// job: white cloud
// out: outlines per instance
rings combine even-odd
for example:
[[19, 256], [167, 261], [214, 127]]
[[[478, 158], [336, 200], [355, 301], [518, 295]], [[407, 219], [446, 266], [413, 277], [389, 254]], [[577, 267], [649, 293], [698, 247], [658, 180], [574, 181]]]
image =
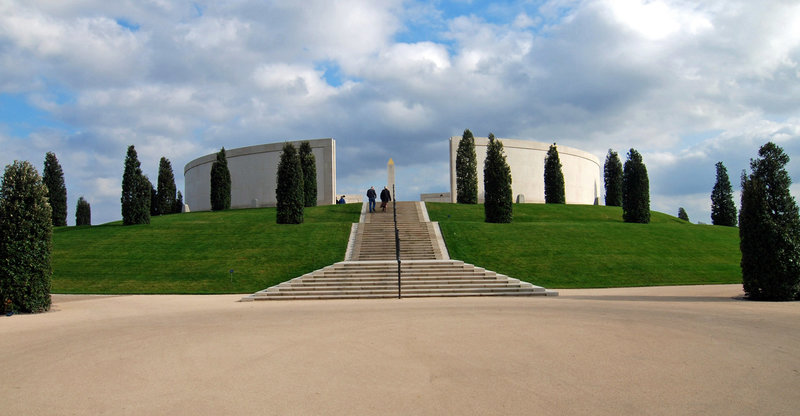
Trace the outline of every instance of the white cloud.
[[[45, 151], [55, 151], [65, 167], [70, 194], [92, 196], [93, 218], [118, 219], [118, 181], [127, 145], [135, 144], [146, 173], [154, 180], [160, 156], [171, 159], [180, 190], [184, 163], [218, 149], [296, 138], [336, 137], [340, 189], [358, 189], [393, 156], [400, 172], [414, 177], [399, 180], [401, 197], [416, 198], [419, 193], [447, 191], [447, 138], [469, 128], [477, 134], [557, 142], [594, 152], [602, 161], [609, 147], [623, 156], [631, 146], [642, 153], [650, 171], [654, 205], [673, 215], [683, 205], [693, 219], [703, 220], [701, 197], [712, 188], [714, 162], [724, 160], [733, 183], [763, 142], [774, 140], [791, 154], [800, 154], [800, 28], [800, 6], [787, 2], [629, 0], [549, 1], [537, 8], [523, 2], [490, 6], [452, 17], [436, 3], [394, 0], [386, 2], [344, 1], [197, 3], [84, 1], [80, 2], [8, 1], [0, 3], [0, 93], [14, 92], [43, 113], [37, 121], [13, 122], [0, 118], [1, 163], [15, 159], [43, 160]], [[799, 179], [798, 161], [789, 165], [792, 176]]]
[[663, 1], [621, 0], [605, 0], [602, 6], [609, 9], [617, 20], [627, 28], [650, 40], [661, 40], [677, 33], [684, 32], [694, 35], [713, 28], [712, 23], [701, 13], [681, 5]]

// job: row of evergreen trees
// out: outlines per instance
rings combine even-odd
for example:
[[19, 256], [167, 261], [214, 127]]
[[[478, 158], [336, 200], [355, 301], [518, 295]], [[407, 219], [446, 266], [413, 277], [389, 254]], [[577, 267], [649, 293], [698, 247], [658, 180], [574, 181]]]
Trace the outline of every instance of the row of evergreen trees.
[[[277, 224], [298, 224], [303, 222], [304, 207], [316, 206], [317, 200], [316, 161], [309, 141], [302, 141], [298, 150], [292, 143], [285, 143], [281, 154], [277, 172], [277, 186], [276, 190], [277, 210]], [[217, 153], [215, 162], [212, 164], [210, 181], [211, 185], [210, 198], [213, 211], [229, 209], [231, 202], [231, 177], [227, 164], [227, 157], [224, 147]]]
[[301, 224], [304, 219], [304, 208], [317, 205], [316, 161], [309, 142], [305, 141], [300, 143], [299, 152], [291, 142], [284, 143], [278, 167], [276, 182], [277, 220], [277, 224]]
[[[502, 142], [490, 132], [487, 154], [484, 164], [484, 197], [485, 221], [493, 223], [508, 223], [512, 221], [513, 215], [512, 182], [511, 173], [504, 154]], [[477, 171], [477, 158], [475, 150], [474, 134], [467, 128], [463, 134], [457, 150], [456, 161], [457, 202], [465, 204], [477, 204], [478, 200]]]
[[[635, 149], [631, 149], [624, 169], [615, 152], [610, 151], [605, 165], [606, 191], [606, 205], [623, 206], [623, 219], [628, 222], [648, 223], [650, 218], [649, 201], [649, 182], [646, 169], [641, 156]], [[512, 210], [511, 174], [503, 153], [502, 143], [490, 133], [486, 159], [484, 166], [484, 184], [486, 211], [485, 218], [486, 222], [511, 222]], [[456, 159], [456, 186], [458, 203], [473, 204], [478, 203], [477, 172], [477, 160], [473, 133], [468, 128], [463, 134], [457, 150]], [[554, 204], [565, 204], [565, 183], [557, 147], [555, 142], [549, 149], [545, 158], [544, 171], [545, 203]]]
[[142, 171], [134, 145], [130, 145], [127, 150], [122, 181], [121, 210], [124, 225], [149, 224], [151, 216], [163, 215], [181, 212], [183, 207], [183, 199], [180, 191], [176, 191], [174, 176], [170, 161], [164, 157], [160, 158], [157, 188], [153, 186], [149, 179]]

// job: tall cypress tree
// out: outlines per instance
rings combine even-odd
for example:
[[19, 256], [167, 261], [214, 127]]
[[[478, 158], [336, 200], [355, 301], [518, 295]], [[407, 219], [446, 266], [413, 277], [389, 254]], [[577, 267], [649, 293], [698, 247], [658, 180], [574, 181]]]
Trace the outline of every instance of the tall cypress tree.
[[212, 165], [210, 176], [210, 197], [211, 207], [213, 211], [224, 210], [229, 209], [231, 204], [231, 178], [227, 163], [226, 153], [223, 146], [216, 156], [216, 160]]
[[159, 215], [164, 215], [172, 213], [174, 209], [176, 197], [176, 188], [173, 171], [169, 160], [162, 156], [159, 163], [159, 171], [157, 181], [157, 203]]
[[716, 167], [716, 181], [711, 194], [711, 214], [712, 224], [716, 225], [733, 226], [737, 226], [737, 211], [734, 203], [731, 184], [725, 167], [722, 162], [717, 162]]
[[142, 172], [136, 151], [133, 145], [129, 145], [127, 152], [122, 182], [121, 208], [124, 225], [145, 224], [150, 224], [151, 194], [151, 190], [152, 186], [147, 178]]
[[76, 226], [91, 225], [91, 208], [89, 203], [80, 195], [76, 208]]
[[54, 153], [47, 151], [45, 160], [42, 179], [48, 190], [48, 200], [52, 209], [52, 224], [55, 226], [63, 226], [67, 225], [66, 221], [67, 215], [67, 193], [62, 169]]
[[456, 160], [456, 173], [457, 203], [468, 204], [477, 204], [478, 198], [477, 155], [476, 157], [475, 146], [473, 133], [467, 128], [463, 134], [457, 149]]
[[605, 197], [605, 206], [622, 206], [623, 193], [622, 189], [623, 179], [623, 166], [619, 158], [617, 153], [609, 149], [605, 162], [604, 167]]
[[791, 180], [784, 167], [790, 160], [780, 147], [769, 141], [759, 149], [759, 158], [750, 162], [752, 172], [748, 177], [743, 171], [742, 180], [741, 209], [739, 215], [739, 226], [743, 288], [746, 295], [753, 300], [774, 300], [781, 301], [797, 299], [800, 292], [800, 218], [797, 205], [790, 193]]
[[484, 166], [484, 186], [485, 198], [484, 196], [485, 221], [492, 223], [508, 223], [512, 222], [513, 215], [512, 182], [510, 168], [506, 161], [502, 143], [493, 136], [490, 132], [486, 158]]
[[553, 204], [565, 204], [565, 183], [559, 156], [555, 142], [549, 149], [545, 158], [544, 175], [545, 197], [545, 202]]
[[277, 224], [299, 224], [303, 222], [304, 206], [304, 187], [303, 173], [299, 156], [295, 148], [292, 144], [287, 142], [284, 145], [281, 155], [277, 173], [277, 186], [276, 190], [277, 208]]
[[623, 213], [623, 220], [626, 222], [639, 223], [650, 223], [649, 180], [646, 168], [643, 162], [642, 157], [635, 149], [630, 149], [628, 155], [628, 159], [625, 163], [623, 171], [623, 199], [622, 203]]
[[308, 207], [317, 206], [317, 197], [316, 164], [315, 157], [312, 152], [312, 149], [308, 141], [304, 141], [300, 143], [299, 154], [304, 182], [304, 206]]
[[0, 302], [12, 301], [12, 311], [31, 312], [40, 312], [48, 310], [51, 304], [50, 292], [51, 284], [52, 218], [51, 207], [47, 200], [47, 189], [33, 165], [26, 161], [16, 161], [11, 165], [6, 166], [0, 187]]

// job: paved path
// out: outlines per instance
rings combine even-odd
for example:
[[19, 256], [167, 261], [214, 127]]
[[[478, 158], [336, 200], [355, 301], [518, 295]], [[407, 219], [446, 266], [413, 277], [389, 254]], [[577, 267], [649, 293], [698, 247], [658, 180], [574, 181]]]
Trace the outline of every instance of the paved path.
[[732, 298], [742, 294], [740, 285], [593, 290], [562, 290], [558, 298], [465, 298], [237, 303], [241, 295], [209, 296], [129, 296], [107, 297], [55, 296], [52, 313], [0, 318], [0, 406], [6, 414], [47, 415], [183, 415], [242, 414], [409, 415], [475, 414], [600, 415], [797, 414], [800, 391], [800, 303], [746, 303]]

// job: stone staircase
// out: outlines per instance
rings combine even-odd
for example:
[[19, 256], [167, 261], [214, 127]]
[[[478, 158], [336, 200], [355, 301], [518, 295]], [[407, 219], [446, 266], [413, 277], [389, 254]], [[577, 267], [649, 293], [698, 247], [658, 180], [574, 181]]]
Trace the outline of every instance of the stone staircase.
[[[404, 297], [498, 296], [532, 296], [536, 295], [555, 296], [556, 292], [460, 261], [450, 260], [437, 223], [429, 222], [423, 202], [397, 202], [398, 229], [400, 238], [401, 280], [400, 294]], [[367, 213], [365, 203], [359, 223], [353, 225], [345, 261], [337, 263], [271, 287], [246, 297], [241, 301], [266, 300], [384, 298], [398, 298], [398, 269], [394, 236], [393, 203], [389, 203], [386, 212]]]
[[[367, 298], [398, 298], [397, 261], [344, 261], [282, 283], [251, 295], [248, 300], [344, 299]], [[514, 296], [555, 295], [552, 291], [459, 261], [449, 260], [401, 260], [401, 297]]]
[[[400, 242], [400, 259], [406, 259], [423, 260], [444, 259], [445, 255], [437, 243], [436, 233], [438, 229], [438, 225], [428, 221], [426, 212], [420, 203], [412, 202], [396, 202], [397, 211], [398, 231]], [[396, 251], [394, 233], [394, 216], [392, 211], [395, 203], [390, 203], [385, 212], [368, 213], [362, 216], [363, 221], [357, 224], [352, 253], [347, 259], [357, 261], [382, 260], [396, 260]]]

